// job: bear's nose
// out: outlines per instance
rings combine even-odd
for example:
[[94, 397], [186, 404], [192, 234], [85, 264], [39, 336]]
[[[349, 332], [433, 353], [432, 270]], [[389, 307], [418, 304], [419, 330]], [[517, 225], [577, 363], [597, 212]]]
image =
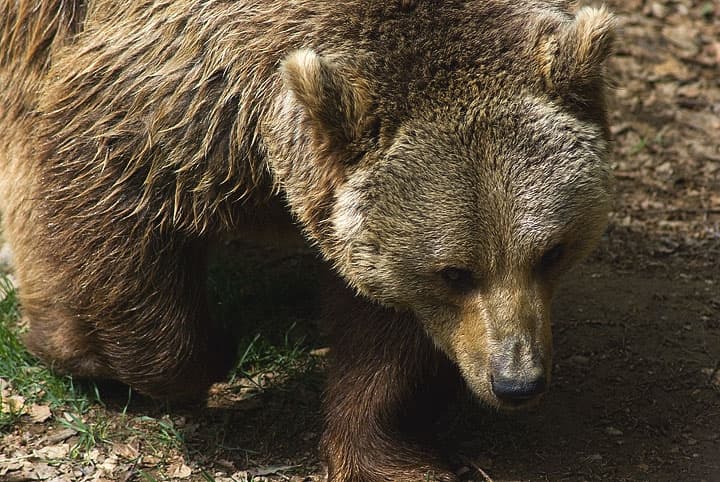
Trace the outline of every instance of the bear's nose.
[[502, 401], [519, 403], [536, 397], [544, 392], [547, 386], [546, 376], [542, 361], [542, 357], [530, 343], [523, 343], [512, 339], [505, 342], [502, 350], [492, 356], [490, 362], [491, 387], [494, 394]]
[[546, 380], [544, 376], [533, 378], [529, 378], [521, 376], [517, 377], [513, 377], [504, 375], [493, 375], [491, 382], [493, 392], [499, 399], [509, 402], [520, 402], [532, 399], [541, 394], [546, 390]]

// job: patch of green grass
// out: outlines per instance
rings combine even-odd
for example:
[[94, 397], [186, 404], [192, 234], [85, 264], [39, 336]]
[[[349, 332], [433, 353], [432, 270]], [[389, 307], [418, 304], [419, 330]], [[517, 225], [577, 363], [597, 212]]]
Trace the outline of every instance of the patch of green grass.
[[[0, 377], [9, 387], [4, 391], [23, 398], [25, 405], [38, 404], [48, 404], [53, 410], [63, 406], [69, 411], [81, 414], [86, 412], [92, 403], [92, 399], [77, 389], [70, 377], [58, 376], [42, 365], [26, 350], [20, 340], [21, 330], [18, 325], [19, 309], [16, 291], [6, 276], [0, 274]], [[0, 410], [0, 432], [5, 431], [17, 423], [22, 412], [21, 410]], [[5, 396], [0, 391], [0, 397]]]
[[138, 469], [138, 474], [145, 480], [149, 482], [158, 482], [158, 479], [153, 476], [150, 474], [140, 469]]
[[715, 13], [715, 7], [713, 6], [713, 2], [708, 1], [708, 2], [703, 3], [701, 7], [701, 15], [705, 20], [710, 21], [712, 20]]
[[256, 381], [268, 374], [290, 376], [312, 369], [314, 358], [309, 355], [309, 348], [317, 339], [317, 327], [306, 321], [317, 318], [318, 292], [317, 274], [321, 268], [314, 256], [301, 253], [289, 256], [280, 255], [270, 250], [254, 250], [250, 247], [245, 246], [240, 257], [232, 253], [225, 253], [211, 263], [209, 275], [209, 295], [215, 316], [226, 324], [227, 329], [238, 341], [238, 360], [231, 376], [231, 383], [240, 378]]
[[72, 458], [79, 458], [87, 453], [99, 443], [105, 443], [109, 442], [109, 420], [101, 418], [90, 423], [82, 419], [79, 415], [66, 412], [67, 417], [58, 419], [61, 424], [77, 432], [78, 436], [78, 440], [69, 453]]
[[282, 343], [273, 343], [259, 333], [251, 339], [241, 339], [240, 346], [242, 351], [235, 368], [231, 374], [230, 383], [234, 382], [239, 377], [243, 377], [257, 384], [257, 388], [263, 388], [256, 380], [268, 374], [278, 374], [286, 376], [291, 376], [301, 372], [312, 370], [314, 366], [314, 359], [309, 353], [304, 337], [295, 338], [291, 336], [294, 325], [290, 326]]
[[643, 138], [641, 138], [631, 149], [630, 155], [635, 155], [645, 150], [648, 145], [648, 143], [647, 139]]
[[160, 418], [156, 418], [148, 416], [139, 416], [136, 420], [142, 423], [140, 430], [136, 428], [132, 428], [130, 432], [141, 436], [144, 442], [151, 451], [156, 454], [161, 454], [168, 449], [182, 449], [185, 440], [183, 434], [176, 428], [171, 420], [166, 416]]

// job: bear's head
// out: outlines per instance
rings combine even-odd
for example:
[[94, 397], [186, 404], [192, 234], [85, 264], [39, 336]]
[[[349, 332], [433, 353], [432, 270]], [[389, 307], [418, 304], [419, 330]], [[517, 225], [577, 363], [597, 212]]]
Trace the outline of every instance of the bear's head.
[[[436, 345], [456, 363], [471, 389], [483, 400], [496, 407], [514, 407], [541, 394], [549, 381], [552, 349], [550, 307], [556, 281], [594, 247], [606, 225], [612, 183], [607, 157], [608, 137], [603, 95], [605, 60], [611, 51], [612, 17], [605, 9], [583, 8], [573, 15], [556, 12], [531, 12], [514, 24], [483, 35], [465, 36], [455, 58], [450, 47], [443, 63], [432, 57], [414, 59], [421, 66], [394, 65], [391, 52], [382, 63], [367, 53], [324, 55], [308, 49], [294, 52], [285, 59], [280, 70], [284, 88], [272, 119], [282, 119], [272, 133], [278, 141], [269, 150], [278, 181], [301, 224], [348, 283], [363, 295], [386, 306], [413, 312]], [[476, 48], [476, 60], [469, 60], [467, 50]], [[492, 34], [509, 37], [493, 43]]]

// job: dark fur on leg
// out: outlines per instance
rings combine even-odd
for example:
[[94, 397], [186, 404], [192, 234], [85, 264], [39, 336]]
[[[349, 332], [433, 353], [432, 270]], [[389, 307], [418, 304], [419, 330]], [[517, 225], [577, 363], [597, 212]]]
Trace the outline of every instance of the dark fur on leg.
[[333, 363], [329, 377], [325, 405], [326, 428], [322, 443], [322, 452], [328, 464], [329, 481], [373, 481], [456, 480], [446, 463], [430, 445], [433, 419], [460, 385], [457, 370], [435, 347], [415, 319], [347, 295], [339, 295], [333, 315]]
[[[147, 256], [152, 258], [136, 264], [122, 256], [134, 240], [130, 237], [104, 240], [95, 257], [77, 260], [79, 265], [74, 284], [41, 284], [42, 274], [59, 268], [59, 257], [66, 272], [74, 259], [70, 251], [81, 241], [69, 242], [55, 249], [61, 255], [55, 258], [38, 247], [32, 270], [23, 270], [24, 313], [29, 321], [30, 330], [25, 340], [29, 349], [59, 372], [83, 377], [119, 380], [144, 394], [159, 398], [181, 400], [194, 399], [203, 396], [210, 384], [221, 379], [232, 365], [235, 355], [232, 342], [221, 331], [208, 312], [205, 289], [205, 249], [195, 243], [179, 239], [155, 247], [151, 242], [147, 249]], [[113, 276], [98, 279], [82, 274], [97, 272], [99, 265]], [[132, 273], [136, 266], [151, 266], [142, 273]], [[106, 250], [114, 251], [115, 256], [104, 256]]]

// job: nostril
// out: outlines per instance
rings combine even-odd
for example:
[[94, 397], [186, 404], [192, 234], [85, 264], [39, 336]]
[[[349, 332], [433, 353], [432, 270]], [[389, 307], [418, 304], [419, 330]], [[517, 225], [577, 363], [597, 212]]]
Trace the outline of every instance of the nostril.
[[543, 393], [546, 388], [546, 384], [545, 377], [544, 376], [531, 380], [520, 378], [492, 377], [492, 390], [497, 397], [502, 400], [515, 402], [529, 400]]

